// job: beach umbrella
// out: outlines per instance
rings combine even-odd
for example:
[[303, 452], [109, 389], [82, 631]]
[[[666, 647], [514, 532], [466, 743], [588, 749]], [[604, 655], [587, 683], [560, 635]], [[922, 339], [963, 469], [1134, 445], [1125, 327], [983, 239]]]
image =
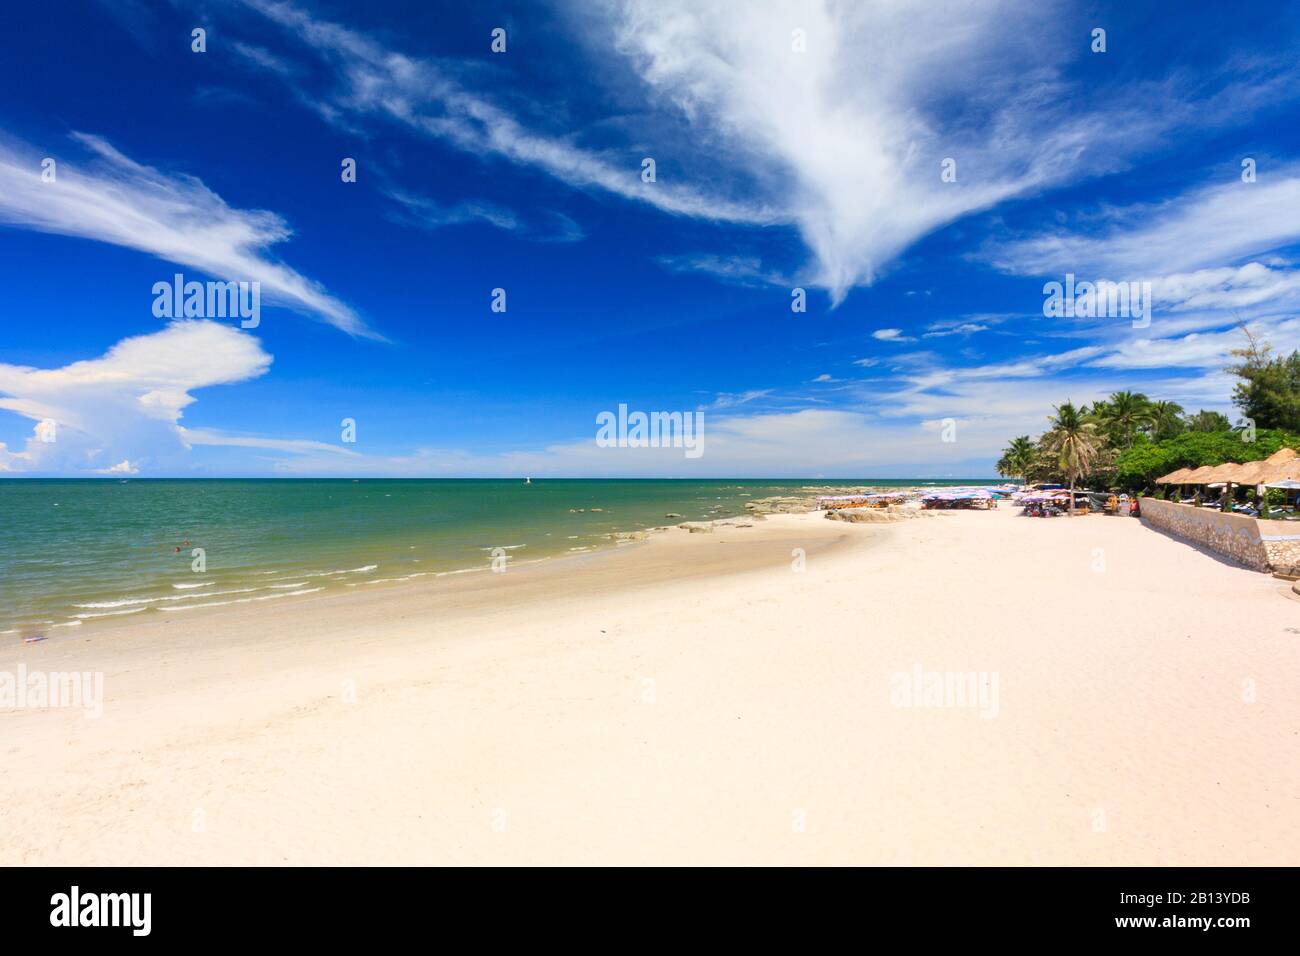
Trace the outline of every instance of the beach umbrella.
[[1274, 489], [1293, 490], [1300, 490], [1300, 480], [1290, 479], [1283, 479], [1278, 481], [1265, 483], [1265, 487]]
[[1156, 484], [1183, 484], [1186, 476], [1191, 470], [1187, 468], [1180, 468], [1166, 475], [1156, 479]]

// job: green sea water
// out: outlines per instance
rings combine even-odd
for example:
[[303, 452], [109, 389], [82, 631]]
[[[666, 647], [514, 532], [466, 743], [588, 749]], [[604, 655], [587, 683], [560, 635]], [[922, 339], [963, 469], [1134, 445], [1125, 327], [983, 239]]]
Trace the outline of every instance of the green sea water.
[[818, 481], [730, 480], [480, 480], [21, 480], [0, 480], [0, 636], [55, 634], [96, 622], [238, 602], [290, 601], [324, 590], [367, 586], [372, 583], [489, 568], [495, 548], [512, 563], [615, 546], [610, 534], [682, 521], [743, 515], [746, 500], [831, 484], [887, 487], [973, 483], [990, 479]]

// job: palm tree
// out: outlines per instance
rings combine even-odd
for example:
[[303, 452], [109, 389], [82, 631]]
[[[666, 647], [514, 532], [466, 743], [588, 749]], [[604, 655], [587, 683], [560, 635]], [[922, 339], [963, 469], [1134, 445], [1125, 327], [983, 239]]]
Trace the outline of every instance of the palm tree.
[[1083, 412], [1068, 401], [1055, 407], [1055, 415], [1049, 417], [1052, 427], [1048, 437], [1048, 449], [1057, 457], [1059, 466], [1067, 475], [1070, 493], [1070, 513], [1074, 513], [1074, 492], [1078, 476], [1088, 473], [1099, 450], [1099, 443], [1094, 423], [1086, 420]]
[[1185, 426], [1182, 416], [1184, 411], [1181, 405], [1174, 402], [1162, 400], [1149, 404], [1149, 421], [1151, 438], [1156, 441], [1171, 438], [1179, 434], [1184, 430]]
[[1095, 413], [1101, 423], [1123, 448], [1131, 448], [1138, 428], [1151, 420], [1150, 402], [1144, 394], [1121, 391], [1112, 394], [1108, 402], [1098, 404]]
[[1019, 477], [1023, 479], [1027, 476], [1027, 471], [1034, 457], [1036, 449], [1029, 436], [1021, 436], [1013, 439], [1011, 443], [1003, 450], [1003, 454], [996, 467], [999, 473], [1006, 477]]

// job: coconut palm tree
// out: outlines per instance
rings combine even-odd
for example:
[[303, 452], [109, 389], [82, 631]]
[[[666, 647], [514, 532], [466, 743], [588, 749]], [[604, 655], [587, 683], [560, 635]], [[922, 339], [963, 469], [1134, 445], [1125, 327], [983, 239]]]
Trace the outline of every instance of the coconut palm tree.
[[1006, 477], [1018, 477], [1024, 479], [1036, 452], [1035, 445], [1027, 435], [1014, 438], [1008, 446], [1003, 450], [1003, 454], [996, 467], [999, 473]]
[[1067, 476], [1070, 493], [1070, 512], [1074, 512], [1074, 493], [1077, 480], [1080, 476], [1089, 473], [1100, 448], [1100, 441], [1096, 433], [1096, 424], [1087, 420], [1083, 412], [1068, 401], [1055, 407], [1055, 415], [1048, 417], [1052, 427], [1047, 437], [1049, 451], [1056, 456], [1060, 467]]
[[1102, 426], [1109, 432], [1116, 444], [1125, 449], [1131, 448], [1135, 439], [1137, 430], [1151, 420], [1150, 402], [1144, 394], [1121, 391], [1112, 394], [1107, 402], [1098, 404], [1095, 413]]
[[1184, 412], [1183, 407], [1173, 401], [1155, 401], [1149, 405], [1149, 418], [1150, 436], [1153, 440], [1158, 441], [1174, 437], [1182, 432], [1186, 427], [1182, 416]]

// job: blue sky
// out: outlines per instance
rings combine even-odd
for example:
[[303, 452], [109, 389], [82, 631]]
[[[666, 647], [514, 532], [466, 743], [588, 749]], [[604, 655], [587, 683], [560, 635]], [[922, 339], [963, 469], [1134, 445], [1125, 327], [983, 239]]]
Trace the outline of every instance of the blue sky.
[[[1295, 4], [858, 3], [685, 1], [524, 3], [104, 2], [15, 6], [0, 37], [0, 265], [6, 307], [0, 346], [0, 472], [16, 475], [330, 475], [963, 476], [987, 474], [1008, 437], [1041, 431], [1055, 401], [1088, 402], [1122, 388], [1232, 414], [1225, 353], [1242, 342], [1240, 321], [1284, 351], [1300, 346], [1300, 123], [1300, 7]], [[255, 330], [221, 317], [175, 322], [153, 315], [153, 283], [185, 278], [260, 282], [263, 310]], [[623, 404], [640, 411], [703, 411], [706, 451], [596, 447], [595, 415]], [[1043, 284], [1066, 277], [1152, 284], [1152, 321], [1043, 317]], [[807, 312], [790, 311], [793, 288], [807, 290]], [[340, 179], [342, 158], [357, 160], [357, 182]], [[206, 52], [192, 52], [191, 30], [206, 29]], [[506, 312], [490, 310], [494, 288], [506, 289]], [[342, 441], [342, 419], [356, 420], [356, 443]], [[58, 423], [54, 443], [38, 437], [44, 419]], [[643, 158], [655, 159], [656, 182], [642, 182]], [[505, 30], [506, 52], [490, 51], [496, 27]], [[1105, 29], [1105, 52], [1093, 52], [1093, 29]], [[56, 160], [54, 182], [41, 179], [44, 158]]]

